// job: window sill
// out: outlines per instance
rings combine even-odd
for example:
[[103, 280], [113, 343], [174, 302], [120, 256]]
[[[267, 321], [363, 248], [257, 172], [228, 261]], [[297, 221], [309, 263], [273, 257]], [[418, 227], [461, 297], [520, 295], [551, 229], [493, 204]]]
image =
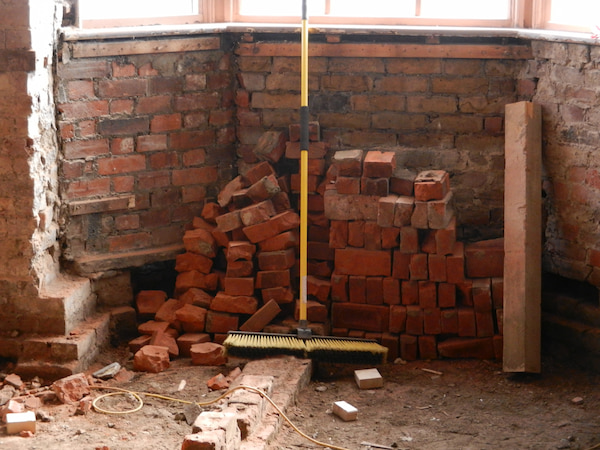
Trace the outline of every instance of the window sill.
[[[538, 29], [506, 28], [406, 26], [370, 26], [348, 25], [310, 25], [311, 33], [349, 35], [426, 36], [471, 37], [500, 37], [598, 45], [600, 41], [592, 38], [590, 33], [572, 32]], [[299, 24], [232, 23], [211, 23], [209, 24], [174, 25], [164, 25], [94, 29], [83, 29], [71, 27], [62, 29], [64, 41], [108, 40], [113, 39], [133, 39], [178, 36], [188, 36], [221, 33], [284, 33], [299, 32], [300, 28]]]

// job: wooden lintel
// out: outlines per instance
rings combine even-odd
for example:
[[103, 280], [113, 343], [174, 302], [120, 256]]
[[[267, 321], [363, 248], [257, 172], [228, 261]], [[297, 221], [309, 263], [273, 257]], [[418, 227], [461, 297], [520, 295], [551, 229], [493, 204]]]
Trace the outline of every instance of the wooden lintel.
[[[309, 47], [309, 57], [378, 57], [409, 58], [446, 58], [469, 59], [528, 59], [532, 57], [531, 47], [524, 45], [508, 45], [462, 44], [403, 44], [379, 43], [371, 44], [349, 43], [311, 43]], [[286, 43], [260, 42], [258, 43], [240, 43], [236, 50], [236, 54], [242, 56], [300, 56], [300, 43]]]
[[206, 37], [148, 40], [134, 40], [111, 42], [97, 42], [99, 41], [87, 42], [83, 41], [72, 44], [72, 57], [79, 58], [130, 55], [161, 53], [172, 53], [198, 51], [216, 50], [220, 49], [220, 38], [211, 36]]
[[135, 208], [135, 196], [129, 194], [128, 196], [114, 197], [90, 200], [76, 201], [69, 203], [69, 212], [71, 216], [83, 215], [104, 212], [110, 212]]

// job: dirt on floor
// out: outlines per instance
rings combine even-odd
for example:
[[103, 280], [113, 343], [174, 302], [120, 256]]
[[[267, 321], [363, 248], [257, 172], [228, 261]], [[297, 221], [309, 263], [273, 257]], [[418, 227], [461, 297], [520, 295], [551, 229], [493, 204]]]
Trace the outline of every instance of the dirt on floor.
[[[360, 390], [354, 379], [354, 370], [365, 367], [321, 364], [315, 365], [312, 382], [300, 391], [296, 405], [288, 409], [287, 414], [295, 426], [309, 437], [324, 444], [352, 450], [389, 449], [600, 449], [600, 374], [544, 357], [542, 375], [510, 375], [502, 372], [500, 363], [474, 360], [446, 360], [403, 362], [377, 367], [383, 378], [383, 388]], [[39, 408], [36, 434], [31, 437], [9, 436], [0, 431], [0, 448], [19, 450], [88, 449], [117, 450], [134, 449], [155, 450], [180, 449], [184, 436], [191, 432], [190, 419], [197, 407], [189, 404], [142, 395], [143, 406], [139, 411], [127, 414], [109, 414], [78, 410], [77, 405], [64, 405], [57, 402], [45, 403]], [[207, 402], [223, 392], [208, 390], [207, 381], [218, 373], [227, 374], [236, 367], [243, 368], [244, 360], [231, 360], [226, 367], [192, 367], [189, 359], [182, 358], [173, 362], [168, 370], [157, 374], [131, 373], [120, 381], [110, 380], [101, 383], [137, 392], [148, 392], [192, 402]], [[270, 449], [294, 449], [323, 448], [284, 424]], [[137, 407], [137, 400], [126, 395], [102, 398], [99, 404], [105, 408], [123, 411]], [[103, 355], [89, 373], [117, 360], [131, 370], [131, 356], [124, 348]], [[357, 420], [345, 422], [332, 413], [333, 402], [344, 401], [358, 409]], [[96, 397], [110, 391], [94, 390], [91, 396]], [[10, 366], [0, 367], [0, 372], [9, 373]]]

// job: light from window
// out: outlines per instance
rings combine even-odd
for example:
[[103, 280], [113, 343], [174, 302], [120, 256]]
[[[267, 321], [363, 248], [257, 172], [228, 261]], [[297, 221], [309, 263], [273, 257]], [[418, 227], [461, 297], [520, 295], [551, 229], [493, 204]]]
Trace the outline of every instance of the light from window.
[[192, 15], [198, 14], [198, 0], [170, 0], [167, 2], [161, 0], [79, 0], [80, 15], [81, 19], [87, 20], [121, 19], [147, 17], [170, 17]]
[[487, 19], [491, 20], [506, 19], [510, 18], [510, 0], [496, 0], [492, 1], [472, 0], [421, 0], [421, 7], [420, 16], [428, 18], [445, 18], [468, 19]]
[[[251, 16], [296, 16], [300, 17], [302, 12], [302, 4], [301, 0], [295, 1], [283, 0], [240, 0], [240, 14]], [[309, 15], [324, 15], [326, 3], [326, 0], [309, 0], [307, 4]]]
[[331, 0], [330, 10], [330, 14], [334, 16], [349, 17], [410, 17], [415, 15], [416, 11], [416, 5], [414, 0], [402, 1], [378, 0]]
[[600, 23], [600, 3], [596, 0], [592, 1], [588, 0], [552, 0], [550, 11], [550, 22], [561, 24], [571, 25], [585, 27], [591, 27], [595, 24]]

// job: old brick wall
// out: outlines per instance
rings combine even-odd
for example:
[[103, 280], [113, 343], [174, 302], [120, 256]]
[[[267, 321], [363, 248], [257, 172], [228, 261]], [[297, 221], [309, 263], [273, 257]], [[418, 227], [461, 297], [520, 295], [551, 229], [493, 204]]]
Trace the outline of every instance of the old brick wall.
[[543, 190], [545, 197], [545, 207], [548, 218], [545, 231], [544, 270], [567, 278], [587, 282], [596, 286], [600, 286], [600, 231], [598, 217], [598, 200], [600, 192], [600, 159], [597, 150], [599, 136], [598, 125], [600, 110], [598, 99], [600, 47], [593, 45], [558, 43], [533, 41], [534, 58], [529, 65], [527, 76], [537, 80], [537, 88], [533, 100], [543, 106], [544, 164], [545, 173]]
[[56, 28], [62, 11], [52, 2], [40, 0], [20, 1], [3, 1], [0, 23], [0, 155], [0, 331], [36, 331], [43, 320], [44, 302], [38, 302], [38, 291], [53, 280], [58, 272], [58, 250], [57, 241], [58, 229], [55, 212], [57, 205], [57, 144], [54, 131], [54, 106], [52, 94], [52, 63]]
[[[183, 51], [177, 38], [169, 42], [176, 50], [160, 49], [165, 41], [153, 44], [150, 40], [148, 50], [140, 51], [135, 42], [129, 41], [122, 48], [96, 53], [95, 43], [69, 43], [63, 47], [63, 57], [58, 66], [57, 104], [63, 156], [61, 184], [65, 225], [63, 239], [65, 260], [73, 264], [76, 272], [85, 273], [143, 265], [148, 262], [171, 259], [180, 251], [184, 229], [201, 210], [205, 200], [215, 196], [219, 186], [234, 175], [235, 135], [234, 75], [226, 36], [199, 36], [194, 42], [194, 50]], [[80, 57], [90, 47], [90, 53]]]
[[[323, 140], [331, 145], [331, 151], [353, 148], [396, 147], [400, 150], [398, 164], [412, 170], [443, 169], [451, 173], [457, 203], [469, 206], [461, 209], [458, 219], [461, 238], [476, 239], [501, 236], [503, 227], [504, 107], [507, 103], [530, 99], [532, 93], [530, 80], [520, 80], [520, 74], [526, 62], [527, 50], [516, 57], [509, 45], [529, 45], [518, 41], [499, 46], [507, 51], [493, 56], [479, 53], [478, 44], [497, 45], [495, 40], [437, 39], [429, 46], [427, 38], [381, 36], [377, 38], [362, 36], [325, 36], [311, 34], [311, 56], [309, 60], [309, 101], [312, 118], [320, 122]], [[264, 129], [283, 129], [290, 123], [298, 121], [300, 75], [299, 47], [291, 47], [297, 36], [246, 36], [241, 39], [236, 51], [240, 85], [236, 95], [240, 157], [252, 163], [251, 149]]]

